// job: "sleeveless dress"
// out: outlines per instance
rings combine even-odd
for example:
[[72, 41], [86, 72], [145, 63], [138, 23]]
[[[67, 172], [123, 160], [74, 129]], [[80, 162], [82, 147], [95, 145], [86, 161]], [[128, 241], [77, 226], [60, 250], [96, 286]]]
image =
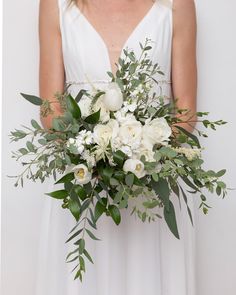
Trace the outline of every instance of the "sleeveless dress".
[[[111, 218], [104, 216], [98, 220], [96, 234], [102, 241], [95, 241], [89, 238], [86, 242], [87, 247], [94, 261], [93, 265], [86, 259], [86, 270], [82, 283], [78, 280], [73, 280], [75, 274], [71, 273], [72, 265], [66, 264], [65, 259], [70, 250], [69, 245], [65, 243], [71, 230], [75, 224], [75, 220], [68, 211], [61, 209], [61, 202], [45, 196], [41, 228], [39, 232], [40, 240], [38, 254], [38, 263], [35, 267], [36, 277], [35, 295], [195, 295], [195, 253], [194, 228], [191, 224], [184, 203], [180, 207], [177, 197], [171, 195], [172, 201], [176, 209], [176, 216], [181, 240], [176, 239], [168, 228], [164, 220], [159, 219], [155, 222], [144, 223], [125, 209], [121, 212], [122, 220], [120, 225], [116, 226]], [[90, 89], [91, 84], [101, 87], [106, 84], [109, 79], [106, 72], [112, 70], [108, 51], [105, 42], [75, 4], [67, 9], [67, 0], [58, 0], [63, 54], [66, 82], [71, 84], [69, 90], [72, 95], [76, 95], [80, 89]], [[162, 91], [170, 98], [171, 94], [170, 76], [171, 71], [172, 19], [171, 1], [166, 0], [157, 0], [136, 27], [128, 38], [123, 47], [131, 48], [138, 56], [140, 52], [139, 42], [144, 42], [147, 37], [154, 41], [150, 55], [154, 62], [158, 62], [165, 75]], [[54, 187], [54, 181], [50, 180], [45, 186], [45, 192], [57, 190], [58, 186]], [[194, 214], [193, 199], [189, 197], [189, 206]]]

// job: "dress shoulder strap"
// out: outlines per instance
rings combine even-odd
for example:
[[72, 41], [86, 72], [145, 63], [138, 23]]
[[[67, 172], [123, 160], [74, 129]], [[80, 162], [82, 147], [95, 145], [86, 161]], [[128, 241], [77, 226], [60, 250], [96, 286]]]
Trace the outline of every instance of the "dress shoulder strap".
[[171, 9], [172, 9], [173, 5], [173, 1], [175, 0], [156, 0], [156, 1], [165, 6]]

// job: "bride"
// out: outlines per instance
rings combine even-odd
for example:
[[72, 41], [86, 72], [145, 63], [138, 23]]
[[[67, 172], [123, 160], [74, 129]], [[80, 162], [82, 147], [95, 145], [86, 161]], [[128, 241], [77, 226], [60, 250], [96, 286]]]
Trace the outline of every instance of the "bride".
[[[63, 92], [65, 85], [70, 84], [69, 90], [73, 96], [81, 89], [89, 89], [93, 85], [104, 88], [108, 80], [107, 70], [115, 73], [117, 59], [123, 55], [123, 49], [130, 48], [139, 54], [139, 43], [148, 38], [152, 40], [151, 57], [154, 63], [158, 63], [165, 74], [162, 90], [166, 96], [178, 98], [178, 107], [190, 109], [194, 114], [196, 107], [197, 67], [196, 62], [196, 23], [194, 0], [45, 0], [41, 0], [39, 19], [40, 63], [39, 83], [40, 97], [54, 100], [53, 113], [40, 119], [45, 128], [51, 127], [52, 119], [61, 114], [60, 104], [55, 102], [55, 92]], [[102, 241], [88, 240], [87, 244], [94, 261], [94, 265], [88, 263], [83, 283], [78, 280], [74, 281], [70, 266], [64, 262], [69, 249], [65, 242], [75, 222], [70, 214], [62, 209], [55, 199], [46, 198], [45, 202], [40, 233], [41, 242], [39, 246], [38, 261], [36, 268], [37, 277], [35, 295], [183, 295], [195, 295], [194, 230], [183, 207], [176, 212], [180, 236], [180, 240], [176, 239], [162, 220], [150, 223], [142, 223], [127, 211], [122, 212], [122, 221], [118, 228], [109, 218], [101, 218], [98, 223], [98, 235]], [[53, 179], [46, 190], [52, 189]], [[174, 198], [176, 210], [180, 206]], [[184, 126], [187, 130], [192, 131], [189, 126]]]

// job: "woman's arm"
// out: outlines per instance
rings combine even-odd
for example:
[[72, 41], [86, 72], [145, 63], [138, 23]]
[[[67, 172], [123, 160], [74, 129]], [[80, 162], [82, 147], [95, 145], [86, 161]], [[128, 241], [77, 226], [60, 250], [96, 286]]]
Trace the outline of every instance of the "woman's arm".
[[[194, 0], [173, 0], [173, 31], [172, 64], [172, 89], [174, 98], [178, 98], [177, 107], [191, 110], [192, 116], [196, 111], [196, 103], [197, 81], [196, 49], [196, 14]], [[192, 127], [186, 124], [179, 124], [189, 131], [193, 131]], [[188, 119], [191, 115], [187, 115], [189, 116], [181, 118], [184, 120]], [[196, 115], [191, 119], [196, 121]], [[194, 126], [196, 124], [190, 123]]]
[[40, 0], [39, 17], [39, 31], [40, 53], [39, 78], [39, 87], [40, 97], [43, 99], [47, 99], [51, 101], [57, 101], [51, 104], [51, 109], [53, 110], [53, 114], [51, 114], [46, 117], [39, 116], [42, 123], [45, 128], [50, 128], [52, 123], [52, 119], [62, 114], [62, 111], [59, 103], [54, 96], [57, 92], [62, 93], [64, 89], [64, 68], [62, 52], [61, 39], [59, 20], [59, 12], [57, 0]]

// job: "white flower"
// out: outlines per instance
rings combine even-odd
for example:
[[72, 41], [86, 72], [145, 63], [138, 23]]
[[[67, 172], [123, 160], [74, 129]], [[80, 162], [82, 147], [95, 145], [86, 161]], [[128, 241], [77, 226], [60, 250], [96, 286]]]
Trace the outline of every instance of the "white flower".
[[93, 154], [88, 150], [86, 150], [82, 153], [81, 158], [85, 160], [89, 168], [90, 167], [94, 167], [96, 164], [96, 162], [94, 154]]
[[102, 96], [104, 105], [105, 105], [105, 108], [110, 111], [115, 111], [119, 110], [122, 106], [123, 102], [123, 96], [121, 91], [120, 88], [117, 83], [113, 82], [112, 82], [110, 83], [109, 83], [104, 95]]
[[75, 179], [77, 183], [81, 185], [86, 184], [91, 181], [92, 177], [92, 174], [88, 171], [88, 167], [83, 164], [78, 164], [80, 165], [77, 165], [72, 168], [72, 172], [74, 172]]
[[118, 122], [116, 120], [112, 119], [111, 118], [107, 124], [100, 124], [96, 125], [93, 132], [94, 136], [94, 141], [99, 145], [104, 147], [108, 146], [109, 142], [117, 136], [119, 128]]
[[201, 149], [195, 148], [190, 148], [182, 147], [178, 147], [180, 148], [175, 148], [174, 150], [185, 155], [188, 160], [191, 161], [195, 159], [195, 158], [199, 158], [201, 155]]
[[93, 107], [92, 107], [95, 112], [99, 110], [100, 108], [100, 121], [103, 122], [107, 122], [110, 118], [110, 114], [109, 110], [105, 107], [105, 105], [103, 101], [103, 95], [99, 97], [96, 101]]
[[146, 121], [144, 126], [143, 127], [143, 135], [142, 135], [144, 142], [148, 142], [153, 145], [156, 144], [166, 144], [166, 143], [171, 135], [172, 132], [171, 129], [166, 120], [163, 116], [162, 118], [157, 118], [152, 120], [148, 119]]
[[118, 135], [122, 144], [124, 145], [128, 145], [133, 149], [137, 149], [139, 146], [141, 142], [142, 134], [142, 124], [134, 118], [133, 117], [131, 118], [127, 117], [127, 118], [125, 121], [121, 123], [121, 125], [119, 129], [119, 133]]
[[133, 114], [129, 113], [127, 113], [127, 109], [123, 107], [124, 108], [122, 108], [118, 111], [114, 113], [115, 118], [116, 118], [119, 123], [122, 123], [128, 120], [136, 120], [135, 116]]
[[146, 171], [144, 169], [144, 164], [140, 160], [134, 159], [129, 159], [124, 162], [123, 170], [126, 172], [131, 172], [135, 174], [138, 178], [141, 178], [145, 176], [146, 175]]
[[133, 153], [131, 147], [130, 147], [126, 145], [122, 145], [124, 146], [120, 146], [119, 150], [120, 150], [124, 153], [129, 157], [132, 157]]
[[78, 145], [82, 144], [83, 146], [84, 144], [88, 145], [92, 144], [94, 142], [93, 137], [93, 135], [91, 131], [83, 130], [79, 132], [76, 138], [76, 141]]
[[84, 150], [84, 145], [81, 143], [82, 142], [74, 138], [69, 138], [66, 144], [67, 148], [69, 149], [71, 153], [76, 154], [81, 154]]
[[154, 157], [155, 153], [153, 150], [153, 145], [150, 144], [146, 142], [142, 141], [140, 148], [139, 148], [134, 156], [135, 156], [135, 158], [139, 159], [142, 157], [140, 156], [145, 156], [145, 160], [148, 162], [155, 162], [155, 161]]
[[137, 107], [137, 103], [133, 101], [125, 101], [124, 103], [124, 107], [122, 109], [126, 112], [130, 111], [131, 112], [133, 113], [136, 109]]
[[82, 117], [86, 117], [90, 115], [91, 113], [91, 98], [87, 97], [83, 97], [78, 103], [79, 106], [81, 111]]

